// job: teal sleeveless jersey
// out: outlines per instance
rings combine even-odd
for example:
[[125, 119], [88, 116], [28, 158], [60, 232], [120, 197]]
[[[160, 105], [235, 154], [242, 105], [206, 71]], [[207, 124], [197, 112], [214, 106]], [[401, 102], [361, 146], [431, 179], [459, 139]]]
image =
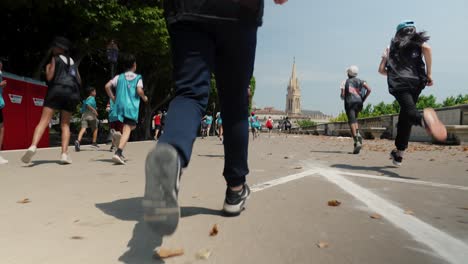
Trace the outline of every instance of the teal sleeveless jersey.
[[134, 121], [138, 121], [139, 110], [140, 102], [140, 98], [137, 92], [137, 85], [139, 80], [141, 80], [141, 75], [137, 75], [135, 79], [131, 80], [127, 80], [125, 77], [125, 74], [121, 74], [118, 79], [116, 93], [116, 98], [114, 106], [116, 112], [114, 113], [119, 121], [123, 122], [125, 117], [126, 118]]
[[116, 109], [114, 101], [110, 100], [109, 106], [110, 104], [109, 117], [108, 115], [109, 122], [114, 122], [119, 121], [119, 120]]

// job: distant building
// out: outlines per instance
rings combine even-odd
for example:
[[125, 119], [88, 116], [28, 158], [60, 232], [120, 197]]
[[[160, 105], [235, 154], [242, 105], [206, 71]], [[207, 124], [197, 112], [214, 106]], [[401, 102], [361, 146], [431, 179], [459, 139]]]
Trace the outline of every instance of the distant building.
[[286, 103], [286, 109], [285, 111], [287, 115], [301, 115], [301, 93], [299, 83], [296, 72], [296, 67], [295, 60], [294, 58], [292, 72], [288, 86], [287, 90]]

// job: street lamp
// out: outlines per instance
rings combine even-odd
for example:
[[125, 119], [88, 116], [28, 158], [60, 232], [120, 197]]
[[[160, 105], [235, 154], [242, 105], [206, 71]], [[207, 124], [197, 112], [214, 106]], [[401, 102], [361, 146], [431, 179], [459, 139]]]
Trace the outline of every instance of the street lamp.
[[109, 44], [107, 46], [107, 58], [109, 62], [111, 65], [111, 78], [113, 78], [115, 74], [115, 70], [118, 59], [119, 49], [117, 45], [114, 40], [111, 40]]

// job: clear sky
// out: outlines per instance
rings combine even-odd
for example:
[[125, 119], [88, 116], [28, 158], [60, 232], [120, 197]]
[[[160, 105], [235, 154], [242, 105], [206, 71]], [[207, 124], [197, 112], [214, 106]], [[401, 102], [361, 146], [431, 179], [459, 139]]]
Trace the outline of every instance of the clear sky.
[[302, 92], [302, 109], [313, 110], [320, 110], [325, 113], [336, 115], [342, 110], [343, 104], [339, 97], [339, 83], [346, 78], [345, 69], [352, 64], [358, 65], [360, 69], [359, 77], [367, 81], [374, 90], [368, 101], [374, 104], [382, 101], [390, 103], [394, 99], [388, 92], [385, 77], [378, 74], [377, 70], [381, 54], [394, 35], [396, 26], [402, 20], [411, 19], [415, 21], [418, 30], [427, 30], [432, 39], [428, 42], [433, 47], [433, 77], [435, 85], [424, 90], [423, 94], [434, 94], [440, 102], [449, 95], [468, 94], [468, 0], [417, 0], [413, 1], [401, 0], [386, 1], [364, 0], [347, 1], [341, 0], [320, 1], [310, 0], [290, 0], [284, 5], [274, 5], [272, 0], [266, 0], [264, 25], [259, 29], [255, 73], [257, 88], [254, 99], [258, 107], [272, 106], [284, 111], [287, 86], [292, 69], [293, 57], [296, 57], [297, 70]]

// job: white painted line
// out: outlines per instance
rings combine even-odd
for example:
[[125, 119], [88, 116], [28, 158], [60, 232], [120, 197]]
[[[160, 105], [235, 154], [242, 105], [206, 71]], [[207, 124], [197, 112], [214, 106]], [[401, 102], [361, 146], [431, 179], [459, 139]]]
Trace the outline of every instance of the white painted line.
[[342, 175], [358, 177], [379, 180], [397, 182], [403, 183], [407, 183], [421, 185], [433, 187], [439, 187], [444, 188], [455, 189], [464, 191], [468, 191], [468, 186], [464, 186], [447, 184], [431, 182], [418, 180], [405, 179], [401, 178], [395, 178], [383, 176], [371, 175], [359, 173], [340, 171], [336, 172]]
[[466, 264], [468, 260], [468, 245], [444, 232], [437, 229], [413, 216], [405, 214], [402, 209], [394, 205], [368, 190], [354, 183], [343, 176], [339, 175], [340, 171], [323, 169], [318, 172], [326, 177], [329, 181], [335, 184], [354, 197], [362, 202], [375, 212], [381, 215], [387, 220], [396, 226], [406, 231], [416, 240], [428, 246], [436, 253], [444, 259], [453, 264]]
[[265, 190], [275, 186], [283, 184], [303, 178], [315, 174], [317, 171], [314, 169], [310, 170], [308, 170], [300, 173], [287, 176], [279, 178], [266, 182], [257, 184], [252, 186], [251, 189], [252, 192], [257, 192]]

